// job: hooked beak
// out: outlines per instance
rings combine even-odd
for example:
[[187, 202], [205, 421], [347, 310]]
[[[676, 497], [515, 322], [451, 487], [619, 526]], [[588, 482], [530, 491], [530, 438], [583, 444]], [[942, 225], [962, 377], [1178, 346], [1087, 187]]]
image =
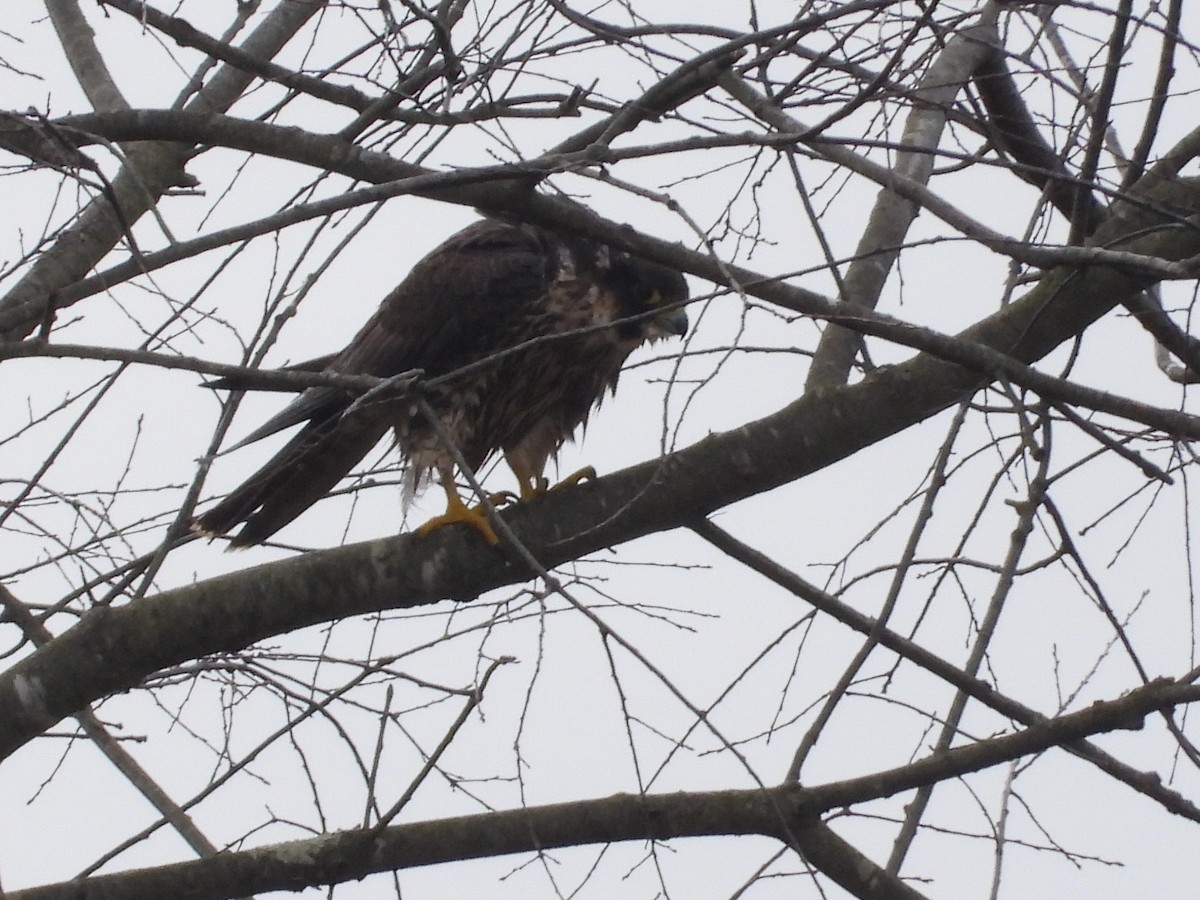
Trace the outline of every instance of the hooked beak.
[[665, 335], [683, 336], [687, 334], [689, 323], [688, 317], [684, 309], [680, 308], [665, 311], [653, 319], [653, 323]]

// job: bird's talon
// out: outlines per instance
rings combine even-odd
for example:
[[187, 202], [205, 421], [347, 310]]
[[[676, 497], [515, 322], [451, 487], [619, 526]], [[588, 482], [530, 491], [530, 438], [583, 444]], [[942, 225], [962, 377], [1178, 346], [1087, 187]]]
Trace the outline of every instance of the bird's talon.
[[429, 520], [416, 529], [417, 533], [424, 536], [447, 525], [458, 523], [469, 525], [477, 531], [490, 546], [499, 544], [499, 539], [487, 518], [487, 511], [482, 505], [470, 507], [460, 501], [456, 504], [452, 503], [446, 512]]
[[594, 480], [598, 475], [592, 466], [587, 466], [568, 476], [552, 486], [546, 477], [541, 475], [531, 475], [521, 479], [521, 491], [520, 500], [525, 501], [534, 500], [543, 496], [548, 493], [575, 486], [586, 480]]
[[594, 467], [590, 466], [586, 466], [565, 478], [549, 490], [558, 490], [563, 488], [575, 486], [585, 481], [596, 480], [598, 476]]
[[527, 501], [535, 499], [547, 492], [548, 488], [548, 480], [543, 476], [529, 476], [528, 480], [522, 478], [520, 482], [521, 486], [520, 491], [520, 501]]

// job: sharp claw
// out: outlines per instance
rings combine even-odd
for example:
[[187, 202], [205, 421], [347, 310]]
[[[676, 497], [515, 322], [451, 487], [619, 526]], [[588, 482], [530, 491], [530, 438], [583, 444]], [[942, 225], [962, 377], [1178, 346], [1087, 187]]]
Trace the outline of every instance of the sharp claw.
[[[415, 530], [419, 535], [427, 535], [446, 525], [460, 523], [468, 525], [476, 530], [490, 546], [500, 543], [499, 538], [488, 520], [485, 505], [469, 506], [457, 495], [457, 491], [447, 491], [448, 505], [446, 512], [429, 520]], [[549, 492], [567, 488], [597, 477], [594, 468], [588, 466], [574, 473], [552, 486], [544, 475], [532, 476], [528, 484], [523, 479], [519, 495], [506, 491], [488, 494], [488, 501], [492, 507], [497, 508], [523, 501], [535, 499]]]
[[591, 466], [587, 466], [566, 477], [550, 490], [556, 490], [567, 487], [574, 486], [588, 480], [594, 480], [598, 477], [595, 468]]
[[534, 476], [531, 484], [522, 483], [520, 500], [525, 501], [536, 499], [550, 492], [575, 486], [586, 480], [594, 480], [597, 476], [595, 468], [588, 466], [568, 476], [553, 486], [550, 485], [548, 479], [543, 476]]
[[[489, 545], [499, 544], [499, 539], [487, 518], [487, 511], [482, 505], [469, 507], [459, 499], [457, 503], [451, 503], [445, 513], [430, 520], [417, 528], [416, 532], [421, 535], [427, 535], [444, 526], [457, 523], [465, 524], [475, 529]], [[494, 506], [498, 505], [490, 494], [489, 499]]]
[[520, 501], [526, 501], [535, 499], [545, 493], [548, 489], [548, 481], [542, 476], [534, 476], [529, 483], [522, 481], [520, 491]]

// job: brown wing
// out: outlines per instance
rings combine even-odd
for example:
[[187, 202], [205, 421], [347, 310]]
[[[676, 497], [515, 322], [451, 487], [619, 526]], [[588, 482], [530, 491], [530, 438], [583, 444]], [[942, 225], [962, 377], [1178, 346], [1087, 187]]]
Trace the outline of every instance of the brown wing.
[[[533, 229], [484, 219], [458, 233], [417, 264], [346, 347], [329, 361], [327, 371], [387, 377], [418, 368], [431, 377], [452, 371], [477, 356], [516, 317], [522, 317], [542, 296], [557, 264], [552, 247]], [[334, 388], [310, 388], [241, 443], [247, 443], [304, 421], [303, 429], [254, 475], [195, 522], [196, 531], [220, 535], [245, 522], [231, 546], [246, 546], [264, 541], [331, 490], [384, 436], [394, 419], [387, 411], [358, 410], [351, 416], [344, 415], [354, 398]]]

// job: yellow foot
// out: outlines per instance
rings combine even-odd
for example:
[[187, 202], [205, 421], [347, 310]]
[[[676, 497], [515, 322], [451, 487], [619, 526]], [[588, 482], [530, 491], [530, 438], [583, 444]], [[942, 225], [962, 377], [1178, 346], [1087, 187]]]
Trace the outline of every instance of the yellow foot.
[[597, 476], [596, 470], [591, 466], [587, 466], [568, 476], [552, 487], [548, 490], [557, 490], [578, 485], [584, 481], [589, 480], [595, 480]]
[[[449, 504], [446, 512], [428, 521], [415, 530], [418, 534], [427, 535], [444, 526], [457, 523], [469, 525], [477, 531], [489, 545], [499, 544], [499, 539], [487, 518], [487, 512], [483, 504], [470, 508], [456, 494]], [[494, 507], [500, 507], [515, 501], [510, 493], [488, 494], [489, 503]]]
[[586, 480], [594, 480], [598, 475], [592, 466], [587, 466], [568, 476], [555, 485], [551, 486], [546, 478], [540, 475], [532, 476], [527, 480], [521, 479], [521, 487], [520, 500], [525, 501], [536, 499], [549, 492], [575, 486]]
[[549, 483], [545, 476], [531, 476], [529, 480], [521, 479], [520, 486], [520, 501], [526, 501], [531, 500], [541, 496], [549, 490]]

